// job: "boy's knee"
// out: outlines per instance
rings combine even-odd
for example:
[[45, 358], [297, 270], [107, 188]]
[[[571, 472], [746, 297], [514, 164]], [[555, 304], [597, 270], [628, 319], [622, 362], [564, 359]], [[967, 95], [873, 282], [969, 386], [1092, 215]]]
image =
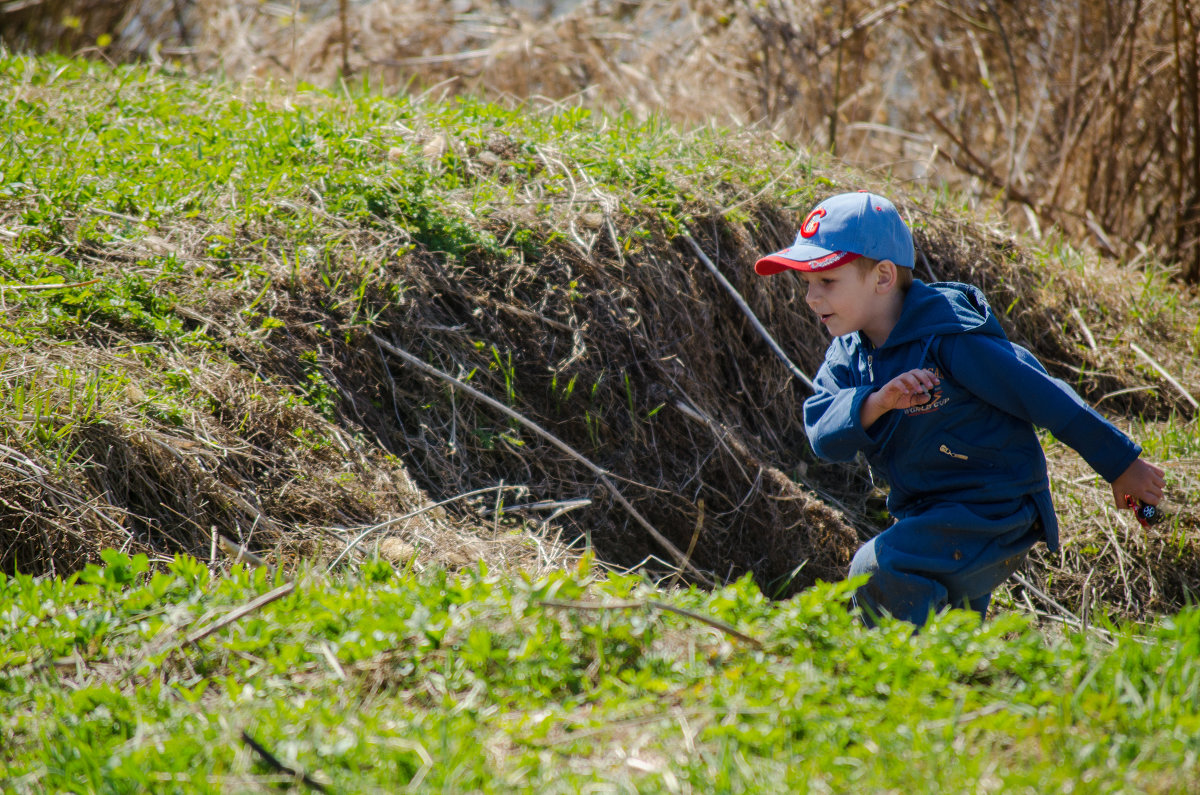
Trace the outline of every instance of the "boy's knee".
[[865, 575], [869, 577], [868, 581], [857, 588], [851, 603], [859, 609], [860, 620], [868, 627], [875, 626], [887, 601], [885, 593], [880, 592], [878, 575], [880, 570], [876, 549], [876, 540], [872, 539], [861, 546], [857, 551], [851, 561], [848, 573], [849, 578]]
[[875, 547], [875, 539], [872, 539], [861, 546], [855, 554], [850, 564], [848, 576], [852, 577], [860, 575], [874, 575], [879, 569], [879, 564]]
[[[860, 617], [867, 626], [874, 626], [881, 615], [888, 614], [919, 626], [925, 623], [930, 611], [939, 609], [946, 604], [947, 590], [942, 584], [926, 576], [897, 567], [886, 545], [881, 549], [875, 538], [858, 548], [851, 562], [848, 573], [850, 577], [865, 575], [870, 579], [856, 589], [852, 602], [860, 611]], [[881, 564], [880, 557], [881, 551], [886, 558]]]

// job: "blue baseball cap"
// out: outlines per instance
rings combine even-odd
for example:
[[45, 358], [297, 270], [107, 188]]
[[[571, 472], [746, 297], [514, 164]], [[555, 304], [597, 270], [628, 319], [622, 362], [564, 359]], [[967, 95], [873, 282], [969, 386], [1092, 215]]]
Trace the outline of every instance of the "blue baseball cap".
[[890, 200], [872, 193], [862, 191], [836, 195], [824, 201], [811, 211], [802, 224], [793, 246], [758, 260], [754, 266], [758, 275], [769, 275], [788, 270], [808, 272], [832, 269], [852, 261], [861, 256], [876, 260], [890, 260], [900, 267], [914, 269], [914, 248], [911, 232]]

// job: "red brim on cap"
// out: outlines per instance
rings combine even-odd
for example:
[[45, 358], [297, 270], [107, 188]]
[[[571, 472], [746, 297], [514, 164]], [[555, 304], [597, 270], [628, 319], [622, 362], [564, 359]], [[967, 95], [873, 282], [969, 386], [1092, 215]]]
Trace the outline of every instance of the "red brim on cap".
[[861, 255], [851, 252], [834, 252], [826, 256], [810, 260], [800, 261], [788, 258], [784, 255], [789, 249], [758, 260], [755, 264], [755, 272], [759, 275], [772, 275], [788, 270], [795, 270], [803, 272], [809, 272], [829, 270], [851, 262]]

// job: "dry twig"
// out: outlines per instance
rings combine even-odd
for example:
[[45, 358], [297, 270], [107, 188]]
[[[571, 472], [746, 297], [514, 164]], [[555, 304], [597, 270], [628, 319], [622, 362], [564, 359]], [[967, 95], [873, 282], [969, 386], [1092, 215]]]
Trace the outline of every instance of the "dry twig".
[[1131, 349], [1148, 364], [1153, 368], [1170, 384], [1196, 409], [1200, 409], [1200, 403], [1168, 372], [1155, 360], [1140, 347], [1134, 343], [1130, 343]]
[[598, 603], [552, 600], [542, 600], [538, 602], [544, 606], [567, 609], [603, 611], [604, 610], [655, 609], [670, 612], [699, 621], [713, 627], [758, 649], [764, 648], [762, 642], [738, 630], [727, 623], [693, 611], [656, 600]]
[[184, 640], [186, 644], [194, 644], [268, 604], [292, 593], [295, 587], [295, 583], [290, 581], [227, 613], [224, 617], [201, 629], [189, 633]]
[[675, 560], [678, 565], [688, 571], [701, 582], [709, 586], [716, 585], [709, 576], [696, 569], [682, 552], [646, 520], [622, 494], [611, 481], [609, 472], [594, 463], [536, 423], [464, 382], [437, 369], [375, 335], [371, 335], [375, 342], [386, 351], [422, 371], [452, 384], [463, 391], [522, 424], [592, 471], [615, 499], [643, 529], [647, 531]]
[[685, 231], [682, 236], [691, 246], [704, 265], [717, 279], [724, 288], [732, 297], [737, 305], [772, 351], [785, 365], [791, 374], [807, 386], [811, 392], [816, 390], [812, 381], [794, 364], [767, 330], [741, 295], [725, 277], [702, 249], [689, 232]]
[[285, 765], [264, 746], [250, 735], [246, 730], [241, 730], [241, 739], [265, 762], [273, 769], [278, 772], [299, 780], [310, 788], [323, 793], [328, 792], [327, 788], [322, 784], [314, 779], [307, 773], [297, 770]]

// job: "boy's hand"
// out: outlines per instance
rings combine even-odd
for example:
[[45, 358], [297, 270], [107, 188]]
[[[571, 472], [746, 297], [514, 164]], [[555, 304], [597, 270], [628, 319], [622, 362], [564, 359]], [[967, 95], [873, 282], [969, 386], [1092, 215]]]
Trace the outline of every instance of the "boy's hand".
[[869, 427], [886, 412], [893, 409], [903, 409], [922, 405], [930, 400], [930, 391], [941, 381], [932, 371], [925, 369], [913, 369], [897, 376], [867, 398], [862, 405], [861, 418], [864, 429]]
[[1150, 505], [1156, 505], [1162, 500], [1165, 483], [1163, 470], [1139, 458], [1132, 463], [1111, 485], [1114, 498], [1114, 505], [1119, 509], [1128, 508], [1125, 498], [1126, 494]]
[[894, 409], [904, 409], [924, 404], [929, 401], [931, 389], [941, 382], [931, 370], [923, 369], [914, 369], [896, 376], [872, 396], [884, 411]]

